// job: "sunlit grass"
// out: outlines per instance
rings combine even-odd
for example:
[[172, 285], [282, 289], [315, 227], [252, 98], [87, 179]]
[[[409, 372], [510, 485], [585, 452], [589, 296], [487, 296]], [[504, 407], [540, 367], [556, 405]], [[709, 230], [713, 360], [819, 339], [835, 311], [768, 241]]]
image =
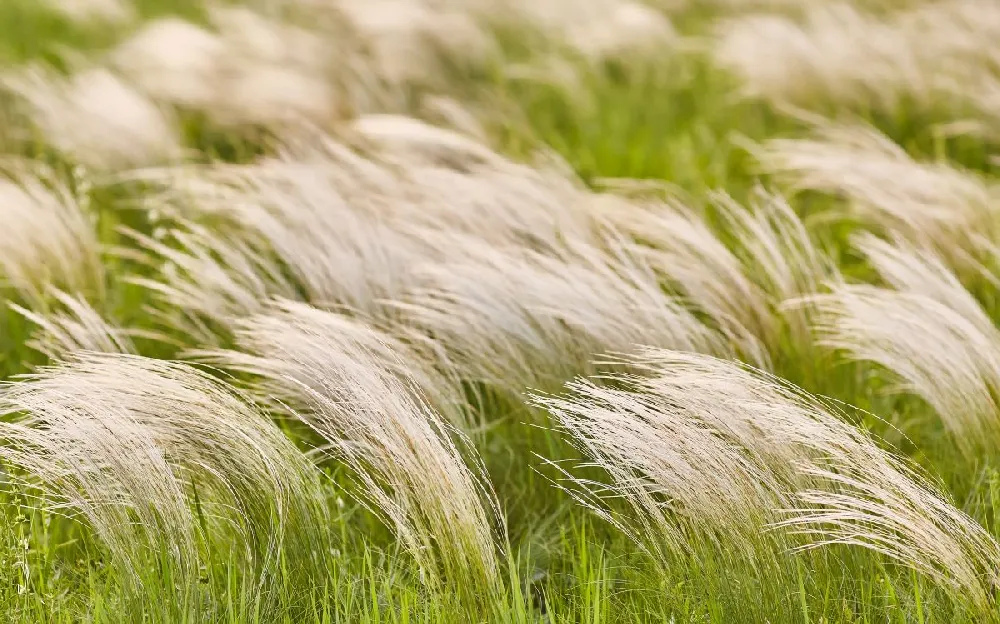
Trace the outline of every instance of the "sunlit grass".
[[[0, 520], [0, 620], [18, 622], [566, 622], [975, 622], [1000, 619], [995, 596], [977, 605], [888, 557], [847, 545], [807, 551], [774, 550], [760, 566], [733, 553], [761, 546], [692, 539], [692, 549], [664, 564], [619, 529], [578, 505], [564, 489], [566, 473], [598, 483], [607, 476], [574, 447], [545, 410], [524, 404], [522, 396], [465, 367], [448, 391], [466, 398], [470, 447], [452, 456], [481, 464], [504, 522], [475, 519], [498, 540], [481, 551], [490, 572], [446, 558], [464, 546], [446, 542], [460, 532], [423, 530], [424, 543], [400, 541], [401, 516], [386, 522], [386, 508], [368, 509], [355, 498], [368, 456], [355, 449], [331, 456], [323, 445], [358, 443], [350, 426], [289, 418], [284, 403], [271, 402], [276, 425], [326, 473], [321, 487], [330, 516], [323, 537], [332, 546], [309, 556], [316, 568], [305, 574], [294, 550], [282, 551], [263, 588], [253, 586], [241, 559], [223, 546], [245, 538], [240, 529], [204, 513], [196, 479], [185, 496], [210, 539], [198, 554], [199, 567], [190, 603], [173, 601], [186, 579], [173, 578], [168, 560], [151, 557], [135, 579], [112, 560], [90, 526], [39, 504], [38, 490], [13, 484], [21, 469], [4, 465]], [[537, 54], [532, 34], [514, 34], [505, 27], [497, 31], [501, 57], [480, 68], [454, 67], [446, 93], [469, 107], [497, 151], [517, 160], [531, 159], [541, 148], [556, 152], [587, 187], [638, 196], [679, 198], [730, 249], [738, 248], [711, 194], [723, 190], [741, 205], [750, 205], [761, 184], [777, 193], [787, 190], [786, 180], [765, 176], [753, 150], [770, 139], [807, 137], [813, 128], [809, 115], [740, 96], [740, 81], [711, 63], [699, 39], [640, 61], [586, 61], [568, 53], [557, 71]], [[770, 370], [809, 391], [855, 406], [850, 421], [930, 474], [954, 503], [994, 536], [1000, 535], [1000, 477], [996, 453], [980, 445], [967, 454], [949, 435], [933, 407], [913, 393], [899, 392], [898, 378], [884, 368], [819, 347], [781, 320], [767, 337]], [[197, 333], [163, 323], [149, 309], [164, 305], [134, 278], [162, 279], [160, 266], [139, 255], [137, 241], [183, 223], [176, 215], [149, 213], [152, 185], [87, 171], [19, 126], [0, 128], [8, 151], [49, 163], [86, 201], [102, 250], [103, 282], [90, 303], [111, 325], [136, 330], [135, 350], [148, 357], [176, 357], [189, 348], [238, 346], [222, 328], [217, 345], [203, 345]], [[818, 103], [818, 112], [844, 121], [869, 123], [918, 161], [954, 164], [995, 180], [994, 144], [983, 137], [955, 131], [950, 109], [901, 104], [891, 111]], [[76, 24], [34, 0], [9, 0], [0, 7], [0, 63], [5, 71], [35, 60], [68, 71], [81, 53], [97, 59], [135, 28]], [[876, 271], [853, 242], [869, 225], [855, 214], [835, 219], [830, 213], [846, 209], [845, 198], [821, 189], [790, 193], [789, 202], [819, 247], [847, 279], [880, 284]], [[192, 163], [245, 163], [275, 150], [275, 130], [261, 127], [222, 128], [201, 112], [179, 111], [179, 136]], [[55, 297], [33, 301], [6, 285], [0, 317], [0, 377], [8, 381], [47, 362], [30, 344], [40, 328], [6, 304], [22, 305], [43, 316], [60, 307]], [[281, 295], [299, 296], [316, 305], [343, 303], [335, 289], [312, 295], [301, 277], [316, 263], [295, 244], [278, 254], [260, 245], [290, 288]], [[345, 399], [301, 371], [291, 379], [269, 370], [275, 380], [291, 384], [283, 402], [304, 392], [305, 404], [337, 412], [336, 401], [363, 401], [369, 389], [347, 378], [357, 394]], [[196, 0], [135, 0], [141, 20], [171, 14], [204, 23], [205, 9]], [[1000, 321], [995, 277], [969, 270], [960, 277], [989, 320]], [[716, 6], [673, 16], [682, 34], [703, 37], [722, 10]], [[532, 323], [551, 322], [553, 340], [585, 335], [565, 319], [590, 319], [590, 308], [573, 317], [533, 310]], [[485, 356], [449, 336], [441, 321], [426, 333], [469, 363]], [[211, 374], [253, 390], [260, 381], [245, 369], [223, 372], [211, 368]], [[550, 381], [564, 374], [593, 372], [573, 361], [565, 369], [537, 371], [526, 379]], [[391, 326], [396, 319], [372, 296], [370, 320]], [[504, 346], [514, 359], [527, 352], [513, 331]], [[426, 87], [414, 85], [399, 101], [419, 102]], [[610, 514], [626, 514], [635, 509], [611, 499]], [[489, 284], [485, 273], [470, 273], [469, 285]], [[143, 600], [133, 589], [137, 579], [155, 600]], [[712, 326], [721, 319], [699, 310], [697, 319]], [[443, 500], [432, 521], [450, 517]], [[405, 492], [406, 472], [391, 475]], [[511, 300], [525, 294], [517, 285], [507, 291]], [[491, 372], [497, 361], [476, 363]], [[514, 283], [498, 272], [495, 283]], [[593, 343], [614, 350], [617, 342]], [[560, 303], [535, 296], [551, 308]]]

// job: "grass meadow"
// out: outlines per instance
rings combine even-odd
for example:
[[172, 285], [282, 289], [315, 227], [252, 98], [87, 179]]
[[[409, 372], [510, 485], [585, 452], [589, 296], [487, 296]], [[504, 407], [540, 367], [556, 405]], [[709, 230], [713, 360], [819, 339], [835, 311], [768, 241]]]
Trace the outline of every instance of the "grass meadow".
[[0, 621], [15, 623], [618, 623], [1000, 623], [1000, 3], [988, 0], [6, 0], [0, 4], [0, 531]]

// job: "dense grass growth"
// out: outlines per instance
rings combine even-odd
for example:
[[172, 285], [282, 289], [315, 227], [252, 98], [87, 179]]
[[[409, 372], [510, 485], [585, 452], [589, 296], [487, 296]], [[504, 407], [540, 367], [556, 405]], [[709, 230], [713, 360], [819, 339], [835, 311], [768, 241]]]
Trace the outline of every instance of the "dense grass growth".
[[0, 6], [0, 520], [0, 618], [5, 622], [677, 622], [1000, 622], [1000, 235], [997, 142], [1000, 132], [1000, 7], [988, 0], [645, 0], [240, 0], [10, 0]]

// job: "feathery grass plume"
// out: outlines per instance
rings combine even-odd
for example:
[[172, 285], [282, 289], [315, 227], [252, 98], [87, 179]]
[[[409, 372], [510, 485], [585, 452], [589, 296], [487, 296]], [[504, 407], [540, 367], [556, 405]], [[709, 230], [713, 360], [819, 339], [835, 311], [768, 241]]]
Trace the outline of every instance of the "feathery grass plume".
[[362, 323], [287, 301], [276, 304], [271, 314], [248, 319], [243, 325], [239, 340], [258, 355], [221, 355], [222, 359], [266, 378], [263, 389], [305, 405], [298, 417], [330, 444], [330, 452], [351, 467], [361, 501], [393, 529], [432, 587], [471, 595], [476, 600], [490, 600], [501, 587], [496, 527], [503, 525], [495, 495], [473, 451], [459, 444], [461, 437], [423, 398], [427, 386], [436, 394], [449, 391], [401, 345]]
[[996, 398], [1000, 389], [1000, 334], [985, 311], [941, 261], [930, 252], [899, 245], [895, 247], [867, 236], [858, 245], [885, 280], [898, 290], [892, 290], [866, 285], [837, 284], [830, 293], [806, 298], [803, 303], [814, 309], [816, 333], [822, 345], [844, 352], [853, 359], [875, 362], [897, 375], [903, 382], [901, 390], [914, 393], [931, 405], [959, 443], [968, 451], [990, 444], [1000, 436], [1000, 406]]
[[891, 100], [896, 97], [899, 81], [907, 79], [917, 80], [921, 76], [911, 71], [900, 76], [886, 75], [886, 69], [903, 70], [914, 61], [906, 56], [913, 53], [898, 30], [846, 3], [818, 3], [809, 7], [802, 24], [790, 16], [765, 13], [738, 16], [721, 22], [712, 47], [712, 56], [718, 65], [733, 72], [742, 80], [746, 94], [778, 104], [811, 102], [827, 100], [852, 103], [867, 97]]
[[944, 163], [927, 163], [915, 161], [898, 145], [869, 126], [828, 124], [817, 126], [813, 139], [774, 139], [761, 146], [756, 155], [764, 171], [789, 183], [794, 189], [824, 192], [844, 197], [861, 216], [889, 232], [899, 233], [920, 246], [933, 246], [939, 253], [956, 256], [955, 261], [960, 262], [977, 237], [990, 236], [993, 230], [998, 196], [996, 187], [972, 173]]
[[668, 17], [644, 3], [625, 0], [600, 0], [582, 5], [570, 2], [531, 2], [523, 0], [516, 0], [508, 5], [517, 5], [525, 20], [544, 35], [555, 38], [583, 57], [592, 61], [623, 60], [634, 60], [638, 58], [649, 58], [670, 48], [678, 37]]
[[478, 113], [475, 108], [452, 97], [428, 94], [421, 98], [419, 108], [424, 118], [431, 122], [470, 138], [485, 142], [489, 141], [489, 136], [484, 124], [483, 116]]
[[896, 290], [916, 294], [927, 297], [952, 308], [978, 326], [985, 327], [992, 324], [989, 317], [972, 294], [965, 289], [959, 279], [946, 265], [941, 256], [932, 251], [897, 240], [891, 243], [869, 233], [864, 233], [853, 237], [852, 245], [860, 251], [882, 279]]
[[809, 469], [810, 476], [827, 486], [800, 492], [801, 507], [779, 525], [784, 528], [796, 531], [815, 540], [806, 548], [818, 548], [833, 545], [856, 545], [875, 551], [919, 572], [950, 592], [955, 601], [975, 614], [974, 619], [987, 619], [996, 609], [995, 589], [999, 580], [997, 571], [1000, 566], [1000, 544], [977, 522], [945, 499], [919, 475], [898, 463], [874, 466], [863, 474], [842, 463]]
[[227, 105], [220, 105], [213, 110], [213, 117], [226, 125], [255, 125], [270, 127], [303, 119], [324, 122], [334, 116], [336, 109], [336, 97], [331, 87], [316, 77], [276, 65], [269, 65], [255, 68], [240, 75], [231, 86], [230, 98]]
[[429, 124], [414, 118], [400, 115], [372, 114], [361, 116], [351, 124], [351, 129], [390, 157], [401, 157], [405, 160], [416, 159], [430, 165], [438, 164], [453, 169], [465, 169], [475, 164], [490, 163], [499, 165], [502, 161], [498, 154], [479, 141], [455, 132]]
[[580, 181], [563, 169], [564, 163], [543, 156], [532, 166], [503, 161], [471, 168], [465, 172], [443, 167], [409, 167], [405, 171], [407, 181], [400, 189], [400, 194], [413, 184], [420, 195], [420, 203], [402, 203], [406, 210], [400, 213], [400, 222], [418, 224], [430, 235], [436, 232], [453, 232], [475, 238], [498, 247], [525, 247], [557, 255], [564, 239], [594, 240], [607, 199], [586, 189]]
[[[267, 252], [273, 253], [309, 302], [327, 305], [343, 305], [377, 316], [380, 298], [398, 295], [413, 262], [428, 253], [417, 238], [389, 225], [375, 206], [355, 208], [346, 196], [352, 188], [339, 186], [348, 171], [312, 163], [268, 161], [246, 166], [209, 166], [205, 168], [159, 172], [167, 182], [166, 201], [193, 216], [199, 213], [224, 219], [218, 226], [227, 236], [212, 243], [204, 236], [199, 245], [235, 258], [238, 253], [249, 256], [231, 269], [221, 264], [211, 289], [230, 282], [229, 296], [238, 295], [252, 284], [251, 269], [267, 267]], [[173, 261], [188, 267], [200, 261], [189, 250], [187, 260], [174, 253]], [[195, 289], [201, 286], [197, 274], [188, 271], [191, 279], [182, 280]], [[274, 294], [296, 298], [296, 293], [282, 289]], [[265, 284], [257, 284], [252, 291], [270, 290]], [[270, 282], [278, 275], [277, 268], [267, 273]]]
[[198, 223], [183, 220], [167, 232], [164, 240], [158, 240], [132, 230], [124, 231], [141, 249], [138, 259], [144, 263], [158, 268], [157, 279], [134, 276], [130, 281], [149, 290], [167, 306], [152, 306], [147, 311], [169, 327], [179, 330], [202, 345], [217, 344], [222, 330], [233, 331], [232, 321], [258, 312], [268, 298], [274, 296], [294, 298], [298, 292], [269, 253], [266, 244], [247, 234], [225, 237]]
[[[614, 358], [609, 362], [625, 366], [629, 372], [571, 381], [566, 396], [532, 394], [532, 403], [550, 412], [588, 460], [609, 473], [610, 484], [580, 480], [565, 472], [573, 486], [569, 493], [619, 527], [667, 566], [673, 557], [696, 554], [702, 539], [723, 547], [731, 543], [747, 550], [735, 553], [735, 558], [766, 555], [768, 539], [781, 540], [781, 535], [763, 536], [763, 528], [780, 518], [775, 510], [791, 507], [798, 484], [795, 465], [812, 457], [809, 448], [795, 445], [785, 432], [798, 429], [795, 436], [820, 435], [833, 446], [850, 430], [813, 403], [797, 402], [793, 391], [766, 375], [739, 364], [692, 353], [646, 348], [629, 357]], [[633, 511], [631, 517], [619, 517], [607, 505], [608, 498], [622, 499]]]
[[149, 21], [130, 38], [121, 43], [110, 54], [110, 63], [131, 82], [155, 101], [195, 110], [211, 109], [221, 89], [222, 59], [228, 52], [224, 41], [216, 34], [178, 18], [167, 17]]
[[917, 5], [884, 17], [865, 11], [852, 3], [814, 3], [807, 7], [801, 23], [790, 16], [762, 13], [724, 20], [714, 41], [713, 54], [717, 63], [741, 77], [748, 94], [778, 104], [838, 103], [871, 106], [890, 113], [904, 102], [927, 110], [947, 99], [951, 109], [968, 107], [976, 92], [966, 87], [996, 74], [996, 57], [993, 44], [1000, 35], [1000, 9], [990, 0], [944, 0]]
[[[596, 484], [571, 492], [579, 501], [658, 556], [664, 563], [677, 554], [691, 551], [698, 532], [715, 537], [722, 544], [730, 543], [749, 549], [759, 540], [762, 529], [773, 519], [773, 510], [791, 504], [791, 491], [762, 460], [719, 435], [698, 418], [690, 416], [683, 409], [665, 410], [666, 401], [631, 390], [603, 387], [583, 378], [567, 384], [568, 397], [560, 398], [535, 395], [532, 402], [552, 414], [587, 458], [608, 472], [612, 484]], [[634, 518], [622, 520], [602, 504], [602, 494], [621, 499], [633, 508]], [[579, 486], [585, 483], [564, 473]]]
[[902, 30], [907, 33], [910, 45], [914, 47], [923, 72], [929, 76], [925, 80], [933, 90], [966, 106], [971, 103], [974, 108], [978, 94], [978, 85], [1000, 78], [999, 57], [995, 44], [1000, 35], [1000, 7], [988, 0], [948, 0], [916, 5], [912, 10], [902, 12], [897, 20]]
[[736, 241], [737, 247], [744, 252], [754, 278], [760, 282], [760, 286], [775, 303], [817, 291], [822, 283], [836, 270], [829, 259], [814, 245], [804, 224], [782, 195], [770, 192], [758, 187], [754, 191], [749, 208], [743, 206], [725, 193], [715, 194], [714, 203]]
[[535, 2], [528, 0], [485, 1], [465, 3], [481, 22], [525, 30], [549, 44], [550, 51], [562, 52], [569, 51], [591, 61], [630, 60], [645, 58], [670, 48], [677, 36], [672, 24], [664, 13], [644, 2], [628, 0], [593, 0], [585, 4], [562, 0]]
[[25, 411], [32, 415], [24, 422], [4, 423], [0, 429], [4, 444], [0, 452], [4, 461], [27, 473], [30, 487], [39, 487], [54, 512], [79, 514], [91, 526], [117, 566], [125, 571], [124, 579], [138, 584], [137, 590], [142, 591], [142, 572], [153, 557], [166, 559], [156, 566], [175, 578], [178, 593], [171, 597], [179, 607], [196, 600], [198, 556], [195, 535], [196, 520], [187, 500], [184, 485], [176, 476], [164, 457], [152, 432], [142, 425], [125, 409], [103, 407], [99, 412], [64, 405], [79, 393], [79, 388], [69, 387], [61, 391], [31, 392], [29, 387], [17, 387], [5, 397], [5, 412]]
[[[808, 549], [839, 542], [867, 547], [922, 572], [963, 601], [971, 600], [978, 608], [987, 608], [1000, 564], [1000, 547], [979, 524], [946, 501], [938, 491], [902, 460], [883, 450], [866, 433], [844, 421], [839, 410], [787, 382], [739, 364], [697, 354], [650, 349], [636, 357], [614, 360], [631, 367], [635, 373], [612, 376], [614, 387], [579, 380], [570, 384], [570, 397], [534, 396], [534, 403], [550, 411], [587, 457], [609, 472], [609, 485], [568, 476], [582, 502], [607, 514], [606, 497], [618, 497], [634, 511], [634, 521], [615, 515], [610, 517], [668, 565], [677, 552], [716, 532], [729, 539], [717, 543], [727, 548], [734, 542], [748, 549], [771, 538], [784, 548], [801, 532], [810, 540], [801, 546]], [[761, 534], [768, 524], [791, 531]]]
[[257, 395], [262, 402], [275, 406], [274, 398], [279, 399], [278, 408], [282, 404], [301, 405], [311, 400], [312, 393], [324, 389], [316, 377], [329, 366], [330, 353], [339, 353], [349, 348], [363, 349], [384, 370], [395, 374], [402, 380], [414, 384], [420, 395], [457, 425], [466, 424], [462, 411], [464, 399], [456, 382], [434, 368], [434, 362], [420, 352], [419, 345], [412, 346], [386, 332], [364, 322], [339, 313], [322, 310], [304, 303], [277, 299], [263, 306], [261, 313], [233, 320], [238, 351], [197, 352], [201, 357], [212, 363], [263, 377], [265, 381], [258, 384]]
[[403, 300], [396, 303], [402, 313], [401, 323], [413, 326], [435, 340], [457, 372], [519, 395], [528, 386], [549, 386], [587, 369], [594, 353], [610, 350], [629, 350], [636, 342], [716, 353], [728, 352], [722, 337], [708, 329], [662, 288], [652, 268], [619, 235], [609, 232], [603, 244], [568, 239], [559, 257], [526, 249], [484, 246], [475, 238], [466, 239], [464, 251], [452, 254], [455, 259], [419, 266], [419, 286], [411, 290]]
[[76, 22], [87, 24], [100, 23], [120, 25], [133, 20], [136, 16], [135, 10], [128, 0], [44, 0], [45, 5]]
[[447, 67], [446, 63], [473, 67], [481, 66], [497, 54], [497, 45], [491, 34], [478, 23], [468, 6], [453, 2], [429, 3], [418, 0], [340, 0], [336, 7], [356, 41], [360, 66], [356, 71], [367, 73], [371, 79], [391, 87], [438, 84]]
[[552, 153], [540, 153], [531, 164], [513, 163], [480, 140], [417, 120], [396, 115], [368, 115], [360, 117], [352, 126], [366, 157], [349, 151], [331, 139], [291, 145], [289, 155], [340, 170], [340, 187], [355, 205], [377, 205], [402, 229], [420, 228], [428, 232], [463, 232], [500, 246], [521, 245], [544, 249], [558, 248], [564, 237], [588, 238], [603, 211], [606, 198], [589, 191], [565, 162]]
[[[464, 137], [453, 137], [436, 129], [414, 125], [409, 129], [398, 126], [388, 130], [394, 135], [378, 137], [383, 148], [373, 161], [396, 176], [393, 185], [382, 183], [373, 191], [394, 208], [390, 214], [397, 227], [415, 231], [420, 238], [457, 236], [475, 238], [497, 247], [526, 247], [558, 256], [564, 239], [596, 240], [596, 232], [604, 221], [610, 205], [626, 203], [623, 199], [591, 192], [569, 169], [566, 163], [553, 154], [539, 154], [531, 165], [513, 162]], [[445, 251], [446, 240], [430, 243], [434, 250]], [[452, 253], [434, 253], [435, 259]]]
[[[489, 31], [497, 27], [529, 30], [555, 49], [563, 48], [586, 58], [599, 61], [654, 53], [671, 45], [677, 36], [667, 16], [644, 3], [625, 0], [593, 0], [584, 5], [565, 1], [532, 2], [524, 0], [451, 0], [430, 3], [420, 0], [342, 0], [334, 5], [371, 59], [368, 71], [383, 80], [395, 84], [428, 84], [449, 65], [483, 66], [497, 53], [497, 45]], [[324, 4], [313, 0], [296, 0], [307, 13], [314, 12]]]
[[438, 89], [455, 71], [487, 67], [493, 61], [501, 61], [500, 47], [491, 32], [499, 30], [528, 30], [562, 61], [572, 55], [595, 61], [632, 59], [635, 55], [651, 56], [670, 46], [677, 36], [667, 16], [642, 3], [617, 0], [592, 1], [583, 5], [564, 1], [528, 2], [521, 0], [494, 0], [427, 2], [420, 0], [342, 0], [332, 3], [313, 0], [294, 0], [302, 15], [326, 14], [334, 22], [346, 26], [345, 38], [352, 42], [344, 57], [348, 59], [338, 78], [341, 88], [354, 110], [362, 112], [407, 110], [407, 92], [414, 87]]
[[[485, 245], [530, 247], [553, 252], [564, 237], [591, 238], [603, 199], [551, 165], [532, 167], [513, 163], [472, 142], [415, 125], [398, 130], [400, 123], [374, 149], [380, 153], [367, 157], [328, 137], [301, 139], [293, 135], [278, 155], [247, 166], [218, 165], [150, 170], [137, 175], [162, 188], [154, 204], [189, 219], [200, 215], [222, 221], [219, 226], [231, 240], [244, 240], [249, 249], [273, 252], [309, 302], [322, 306], [347, 306], [375, 318], [386, 311], [380, 300], [400, 298], [414, 282], [413, 273], [421, 262], [444, 260], [470, 246], [462, 242], [473, 237]], [[458, 168], [425, 161], [447, 153], [447, 160], [469, 160]], [[464, 157], [468, 152], [480, 155], [480, 163]]]
[[643, 3], [617, 0], [602, 13], [592, 15], [589, 21], [570, 28], [567, 39], [571, 46], [587, 58], [602, 61], [611, 59], [630, 60], [637, 58], [651, 58], [670, 49], [677, 39], [678, 35], [669, 19], [658, 11]]
[[325, 68], [327, 63], [325, 55], [328, 49], [321, 35], [305, 28], [275, 19], [245, 6], [221, 4], [208, 6], [209, 18], [235, 53], [248, 59], [268, 64], [285, 64], [318, 70]]
[[110, 62], [154, 100], [201, 112], [214, 122], [224, 126], [257, 125], [271, 127], [301, 120], [325, 121], [333, 115], [337, 99], [328, 73], [334, 53], [327, 40], [313, 31], [272, 20], [245, 7], [211, 6], [209, 15], [218, 32], [211, 32], [177, 18], [161, 18], [150, 23], [111, 53]]
[[775, 319], [764, 291], [748, 277], [739, 258], [720, 240], [701, 217], [678, 203], [663, 203], [618, 214], [616, 219], [632, 236], [645, 244], [636, 248], [647, 258], [647, 262], [685, 296], [687, 300], [709, 316], [722, 333], [747, 356], [765, 366], [768, 359], [766, 346], [770, 343], [776, 330]]
[[744, 270], [766, 295], [774, 314], [783, 316], [797, 341], [804, 344], [808, 331], [808, 308], [784, 306], [786, 301], [817, 292], [823, 283], [838, 276], [838, 271], [831, 259], [815, 246], [801, 220], [784, 197], [757, 187], [748, 208], [743, 206], [724, 193], [715, 195], [714, 203], [742, 255]]
[[[167, 607], [199, 614], [208, 605], [199, 603], [199, 566], [207, 554], [226, 547], [224, 558], [243, 565], [236, 578], [263, 610], [283, 556], [290, 556], [304, 569], [324, 555], [326, 512], [318, 472], [272, 422], [229, 386], [190, 366], [128, 355], [79, 352], [58, 366], [45, 368], [7, 387], [3, 397], [4, 413], [20, 418], [0, 425], [0, 457], [24, 471], [27, 485], [41, 489], [45, 506], [81, 517], [90, 525], [123, 573], [123, 579], [154, 604], [165, 602]], [[145, 574], [151, 558], [161, 560], [154, 579]], [[168, 578], [169, 587], [152, 586]]]
[[221, 64], [222, 87], [208, 114], [221, 124], [274, 126], [303, 119], [319, 122], [326, 121], [334, 115], [338, 99], [329, 77], [335, 52], [329, 39], [308, 29], [277, 21], [244, 7], [219, 5], [210, 7], [210, 18], [219, 30], [226, 47], [226, 54], [220, 58]]
[[100, 246], [92, 220], [85, 208], [85, 197], [80, 197], [51, 171], [37, 163], [10, 161], [0, 165], [5, 175], [0, 181], [0, 218], [8, 233], [0, 239], [0, 277], [31, 302], [43, 302], [45, 288], [50, 284], [73, 291], [99, 296], [103, 293], [104, 277], [100, 257]]
[[112, 170], [154, 164], [175, 159], [181, 155], [180, 139], [172, 119], [152, 102], [108, 70], [101, 68], [85, 69], [69, 77], [61, 77], [52, 70], [39, 66], [30, 66], [2, 78], [3, 88], [15, 95], [26, 107], [26, 112], [48, 144], [74, 161], [94, 169]]
[[51, 288], [47, 293], [60, 304], [63, 309], [45, 312], [35, 312], [13, 303], [9, 304], [12, 309], [38, 326], [40, 335], [34, 337], [26, 344], [53, 360], [59, 360], [65, 355], [78, 351], [87, 351], [107, 353], [134, 353], [135, 349], [127, 332], [111, 325], [81, 295], [73, 296], [57, 289]]
[[[465, 183], [472, 190], [479, 189], [480, 197], [455, 196], [456, 187], [433, 184], [435, 170], [457, 184], [465, 174], [438, 168], [419, 169], [427, 178], [406, 175], [401, 169], [378, 160], [368, 159], [326, 135], [306, 140], [293, 135], [277, 155], [250, 165], [215, 165], [144, 172], [141, 178], [159, 183], [164, 189], [159, 204], [189, 217], [200, 214], [228, 221], [228, 235], [264, 241], [286, 268], [307, 299], [317, 305], [343, 305], [376, 317], [381, 309], [379, 299], [399, 297], [416, 262], [442, 254], [425, 239], [427, 227], [420, 223], [422, 212], [459, 213], [467, 206], [479, 208], [484, 214], [495, 192], [513, 210], [512, 198], [502, 194], [502, 189]], [[422, 218], [430, 226], [445, 219], [425, 215]]]

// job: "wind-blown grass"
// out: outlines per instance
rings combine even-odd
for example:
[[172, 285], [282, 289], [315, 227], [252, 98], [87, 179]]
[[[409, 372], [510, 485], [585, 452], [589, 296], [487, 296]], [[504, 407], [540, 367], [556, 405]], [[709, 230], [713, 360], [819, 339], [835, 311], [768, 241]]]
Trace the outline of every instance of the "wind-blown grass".
[[801, 23], [791, 16], [769, 13], [743, 15], [721, 22], [712, 53], [719, 65], [731, 70], [743, 80], [746, 93], [778, 105], [837, 106], [855, 107], [863, 111], [892, 112], [906, 105], [917, 112], [940, 111], [953, 120], [976, 107], [980, 91], [967, 85], [996, 81], [995, 52], [992, 45], [1000, 25], [996, 5], [980, 0], [945, 0], [923, 3], [881, 16], [851, 2], [818, 2], [808, 5]]
[[896, 374], [904, 383], [898, 390], [913, 392], [928, 402], [962, 446], [967, 449], [988, 447], [996, 437], [1000, 407], [996, 402], [1000, 347], [1000, 334], [981, 306], [935, 255], [905, 247], [895, 247], [874, 239], [863, 239], [860, 245], [879, 273], [895, 289], [887, 289], [865, 284], [843, 284], [835, 286], [830, 294], [813, 296], [806, 303], [816, 310], [816, 331], [822, 344], [842, 351], [852, 358], [876, 362]]
[[15, 304], [10, 304], [11, 308], [38, 326], [38, 336], [29, 341], [28, 345], [47, 356], [51, 360], [59, 360], [62, 356], [78, 351], [85, 351], [109, 353], [135, 353], [135, 348], [126, 331], [113, 326], [80, 296], [74, 297], [62, 291], [55, 290], [48, 294], [64, 309], [44, 314], [40, 314]]
[[359, 500], [390, 526], [419, 567], [423, 580], [433, 588], [460, 594], [469, 606], [489, 604], [503, 594], [501, 547], [506, 538], [496, 498], [471, 449], [462, 450], [461, 436], [428, 402], [429, 397], [447, 405], [442, 378], [420, 364], [418, 355], [361, 323], [301, 304], [277, 303], [270, 316], [254, 317], [242, 324], [237, 340], [250, 354], [224, 353], [214, 356], [233, 367], [260, 376], [264, 381], [257, 391], [271, 396], [286, 397], [302, 407], [297, 416], [329, 445], [324, 451], [350, 467]]
[[932, 246], [959, 266], [982, 254], [982, 242], [995, 238], [996, 187], [980, 176], [947, 163], [916, 161], [900, 146], [870, 127], [826, 124], [818, 127], [813, 138], [773, 139], [759, 149], [758, 156], [762, 169], [786, 183], [795, 191], [813, 191], [830, 194], [848, 202], [848, 210], [870, 224], [921, 246]]
[[421, 281], [400, 304], [405, 322], [434, 338], [460, 374], [517, 393], [530, 386], [547, 386], [589, 369], [590, 354], [604, 350], [629, 349], [636, 344], [647, 343], [666, 347], [715, 352], [726, 351], [723, 341], [674, 298], [664, 292], [652, 267], [612, 230], [603, 246], [581, 241], [570, 243], [558, 258], [527, 250], [505, 253], [500, 250], [479, 247], [474, 240], [469, 241], [468, 259], [423, 266], [419, 276]]
[[21, 73], [7, 76], [3, 81], [4, 87], [25, 103], [26, 112], [47, 143], [72, 160], [97, 170], [117, 169], [163, 162], [178, 157], [181, 149], [177, 130], [170, 116], [111, 72], [101, 68], [84, 69], [68, 78], [62, 78], [45, 68], [31, 67]]
[[188, 366], [134, 356], [78, 352], [58, 367], [46, 368], [4, 389], [5, 414], [22, 417], [3, 424], [3, 460], [22, 471], [27, 485], [40, 491], [42, 507], [83, 518], [110, 554], [113, 565], [121, 567], [128, 590], [153, 613], [173, 614], [166, 617], [187, 618], [204, 609], [219, 609], [198, 582], [205, 548], [228, 548], [239, 583], [245, 583], [256, 609], [267, 609], [286, 549], [293, 548], [302, 571], [322, 563], [327, 543], [325, 509], [317, 472], [291, 442], [261, 413], [225, 384]]
[[44, 298], [46, 284], [99, 296], [105, 285], [99, 245], [92, 217], [86, 206], [87, 200], [81, 189], [72, 189], [52, 171], [46, 167], [21, 161], [7, 162], [5, 179], [0, 180], [0, 210], [6, 223], [17, 235], [5, 237], [0, 246], [0, 269], [7, 284], [28, 300], [36, 302]]
[[[652, 552], [667, 566], [705, 543], [723, 550], [728, 565], [737, 565], [746, 557], [754, 560], [795, 544], [794, 538], [766, 530], [770, 528], [794, 528], [815, 540], [798, 545], [801, 550], [832, 544], [862, 545], [918, 570], [984, 611], [991, 608], [993, 582], [1000, 546], [977, 522], [954, 507], [918, 474], [842, 418], [842, 414], [794, 386], [730, 362], [688, 353], [651, 350], [622, 362], [639, 373], [606, 377], [612, 386], [580, 380], [568, 384], [569, 398], [534, 396], [535, 403], [551, 412], [589, 460], [609, 474], [607, 484], [569, 475], [579, 501], [594, 508]], [[608, 505], [609, 500], [623, 500], [633, 513], [618, 517]], [[769, 571], [766, 560], [754, 572]]]
[[1000, 475], [996, 462], [1000, 238], [996, 229], [997, 9], [987, 0], [592, 0], [361, 0], [8, 2], [0, 10], [2, 165], [0, 188], [0, 371], [29, 374], [0, 382], [0, 620], [15, 622], [590, 622], [996, 622]]

